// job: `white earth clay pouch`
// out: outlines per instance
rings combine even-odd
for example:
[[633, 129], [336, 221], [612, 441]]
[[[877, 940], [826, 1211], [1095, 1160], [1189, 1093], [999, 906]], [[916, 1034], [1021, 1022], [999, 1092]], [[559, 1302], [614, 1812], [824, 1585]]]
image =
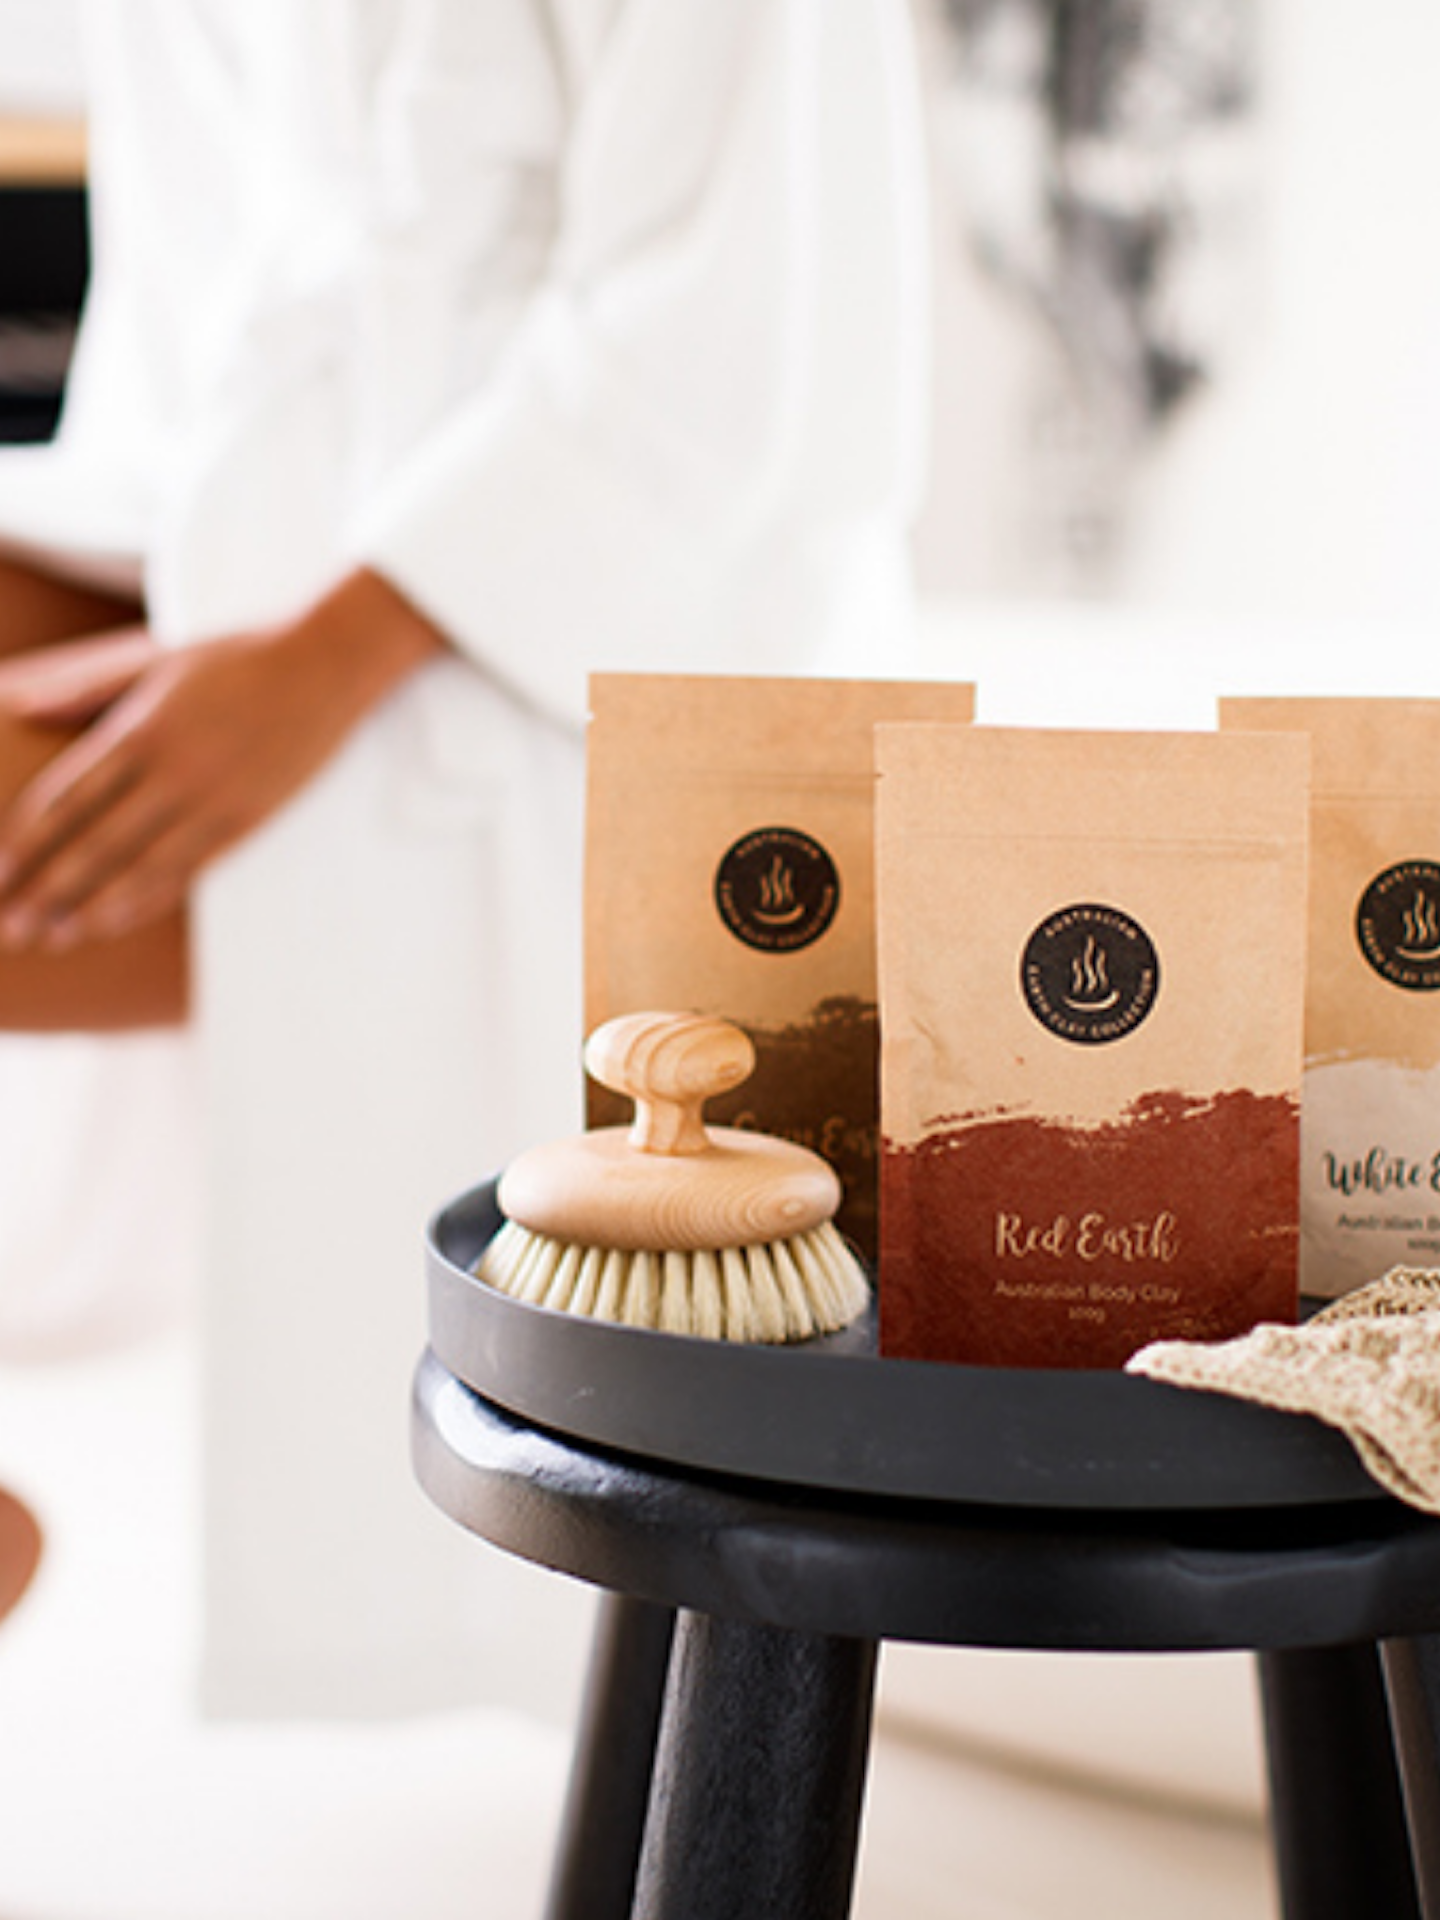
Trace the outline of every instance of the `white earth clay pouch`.
[[1332, 1298], [1377, 1280], [1394, 1266], [1432, 1266], [1440, 1262], [1440, 701], [1322, 697], [1314, 698], [1234, 698], [1221, 701], [1222, 728], [1304, 731], [1313, 747], [1312, 848], [1302, 1138], [1300, 1286], [1303, 1294]]

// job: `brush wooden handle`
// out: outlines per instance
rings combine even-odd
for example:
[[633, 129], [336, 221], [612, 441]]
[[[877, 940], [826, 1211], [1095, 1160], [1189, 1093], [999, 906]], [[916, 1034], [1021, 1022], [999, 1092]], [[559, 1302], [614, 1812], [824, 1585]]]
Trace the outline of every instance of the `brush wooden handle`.
[[841, 1197], [840, 1181], [828, 1163], [802, 1147], [766, 1134], [703, 1126], [703, 1100], [743, 1082], [753, 1067], [754, 1050], [746, 1034], [726, 1022], [698, 1015], [636, 1014], [598, 1028], [585, 1049], [586, 1067], [604, 1084], [637, 1100], [634, 1127], [598, 1129], [572, 1140], [535, 1147], [512, 1163], [501, 1179], [498, 1198], [505, 1215], [528, 1230], [583, 1247], [685, 1251], [763, 1244], [810, 1231], [833, 1217]]
[[604, 1086], [633, 1100], [636, 1108], [628, 1143], [638, 1151], [679, 1155], [704, 1152], [710, 1143], [701, 1113], [705, 1101], [742, 1083], [754, 1069], [754, 1046], [743, 1031], [723, 1019], [702, 1015], [642, 1013], [615, 1018], [595, 1031], [584, 1049], [586, 1071]]

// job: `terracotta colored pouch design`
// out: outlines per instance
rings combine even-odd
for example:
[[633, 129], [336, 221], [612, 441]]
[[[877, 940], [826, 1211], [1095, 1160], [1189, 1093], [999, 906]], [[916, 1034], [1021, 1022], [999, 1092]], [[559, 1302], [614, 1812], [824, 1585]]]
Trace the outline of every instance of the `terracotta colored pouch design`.
[[1299, 1097], [1306, 881], [1307, 743], [1297, 736], [1111, 733], [889, 726], [878, 729], [877, 877], [882, 1036], [881, 1340], [886, 1355], [1022, 1367], [1115, 1367], [1158, 1337], [1217, 1338], [1295, 1316]]
[[1294, 728], [1310, 736], [1313, 751], [1312, 872], [1302, 1129], [1300, 1285], [1306, 1294], [1331, 1298], [1381, 1278], [1391, 1267], [1440, 1265], [1440, 701], [1334, 698], [1235, 698], [1220, 703], [1224, 728]]
[[[846, 1194], [838, 1224], [868, 1259], [875, 1255], [878, 1054], [873, 905], [873, 726], [878, 719], [971, 718], [975, 691], [969, 684], [621, 674], [592, 678], [587, 777], [585, 1030], [621, 1014], [654, 1009], [722, 1015], [746, 1029], [758, 1050], [755, 1074], [734, 1094], [707, 1104], [707, 1118], [787, 1136], [823, 1155], [839, 1172]], [[591, 1086], [590, 1124], [616, 1124], [628, 1115], [621, 1102]]]

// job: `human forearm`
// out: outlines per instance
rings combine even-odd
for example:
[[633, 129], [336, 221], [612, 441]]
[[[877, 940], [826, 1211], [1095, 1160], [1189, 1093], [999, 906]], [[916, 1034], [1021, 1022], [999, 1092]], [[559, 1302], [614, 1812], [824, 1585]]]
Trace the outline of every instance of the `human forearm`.
[[38, 775], [0, 822], [0, 938], [13, 945], [62, 944], [124, 931], [175, 906], [203, 867], [266, 820], [309, 782], [371, 711], [407, 677], [446, 646], [443, 636], [378, 575], [362, 570], [347, 577], [294, 621], [172, 650], [139, 650], [128, 682], [98, 649], [88, 663], [80, 649], [57, 648], [41, 662], [0, 670], [0, 701], [29, 718], [89, 722], [82, 734]]
[[290, 628], [277, 632], [277, 643], [290, 649], [296, 670], [295, 699], [331, 697], [358, 720], [418, 668], [447, 649], [444, 635], [380, 574], [362, 567], [347, 575]]

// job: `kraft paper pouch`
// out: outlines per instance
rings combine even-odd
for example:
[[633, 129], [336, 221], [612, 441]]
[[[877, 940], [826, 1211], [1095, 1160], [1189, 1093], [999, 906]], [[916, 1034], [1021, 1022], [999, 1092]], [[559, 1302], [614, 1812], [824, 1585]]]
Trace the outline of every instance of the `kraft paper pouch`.
[[887, 1355], [1019, 1367], [1118, 1367], [1140, 1346], [1160, 1337], [1218, 1338], [1296, 1314], [1298, 1131], [1306, 875], [1307, 743], [1298, 736], [1091, 733], [891, 726], [878, 728], [877, 871], [882, 1040], [881, 1347]]
[[1224, 728], [1295, 728], [1310, 736], [1313, 751], [1312, 874], [1302, 1131], [1300, 1284], [1303, 1293], [1330, 1298], [1377, 1280], [1392, 1267], [1440, 1264], [1440, 702], [1329, 697], [1228, 699], [1220, 704]]
[[[835, 1166], [846, 1192], [838, 1224], [869, 1260], [875, 1252], [878, 1062], [873, 893], [873, 724], [879, 719], [932, 717], [969, 721], [975, 692], [969, 684], [620, 674], [592, 678], [587, 774], [585, 1017], [587, 1032], [615, 1015], [646, 1010], [694, 1011], [724, 1016], [745, 1028], [757, 1048], [757, 1069], [735, 1094], [707, 1103], [708, 1119], [780, 1134], [813, 1148]], [[592, 1086], [588, 1091], [590, 1124], [616, 1124], [629, 1116], [616, 1097]]]

